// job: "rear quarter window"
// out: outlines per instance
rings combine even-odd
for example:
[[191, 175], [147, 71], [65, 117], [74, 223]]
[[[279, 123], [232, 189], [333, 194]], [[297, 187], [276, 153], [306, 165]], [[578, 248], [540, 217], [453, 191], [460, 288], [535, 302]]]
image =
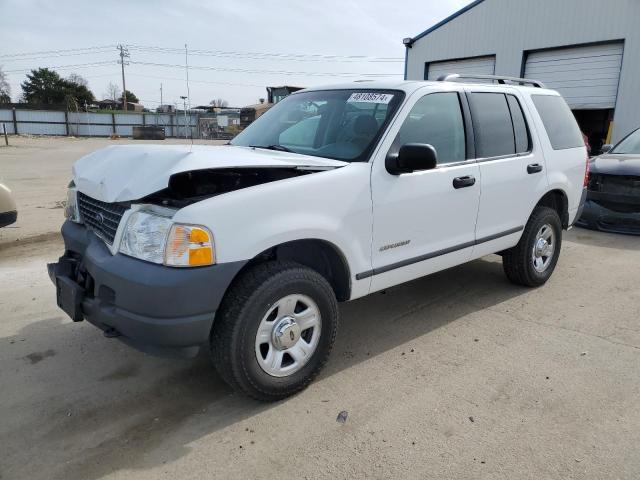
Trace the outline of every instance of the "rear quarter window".
[[571, 111], [563, 98], [559, 96], [543, 95], [532, 95], [533, 102], [542, 120], [544, 127], [553, 149], [558, 150], [580, 147], [584, 147], [584, 141], [576, 121]]

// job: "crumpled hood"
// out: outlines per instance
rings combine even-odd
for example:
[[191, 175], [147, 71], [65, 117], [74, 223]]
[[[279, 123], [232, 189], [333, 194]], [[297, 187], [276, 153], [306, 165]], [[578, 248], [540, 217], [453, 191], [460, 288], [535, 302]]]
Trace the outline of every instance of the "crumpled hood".
[[171, 176], [178, 173], [196, 170], [253, 167], [275, 167], [280, 168], [303, 167], [324, 169], [345, 166], [346, 162], [284, 152], [246, 147], [193, 145], [125, 145], [111, 146], [94, 152], [78, 160], [73, 167], [74, 181], [79, 191], [95, 199], [109, 203], [136, 200], [167, 187]]

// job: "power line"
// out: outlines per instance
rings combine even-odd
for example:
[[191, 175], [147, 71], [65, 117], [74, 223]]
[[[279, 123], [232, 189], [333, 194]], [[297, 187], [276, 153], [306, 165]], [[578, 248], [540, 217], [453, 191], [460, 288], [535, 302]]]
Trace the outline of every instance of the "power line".
[[[200, 83], [207, 84], [222, 85], [244, 87], [255, 87], [262, 88], [267, 86], [263, 84], [252, 84], [233, 82], [222, 82], [190, 79], [190, 83]], [[131, 77], [136, 77], [153, 79], [158, 80], [173, 80], [183, 82], [185, 78], [170, 77], [156, 76], [136, 74], [129, 73], [128, 75]], [[89, 76], [86, 78], [90, 78], [93, 76]], [[104, 74], [99, 76], [105, 76]]]
[[[64, 65], [56, 66], [38, 67], [41, 68], [46, 68], [52, 70], [61, 70], [73, 68], [86, 68], [90, 67], [108, 65], [112, 65], [116, 64], [116, 61], [110, 60], [112, 61], [93, 62], [81, 64]], [[24, 69], [10, 70], [4, 72], [8, 74], [29, 72], [36, 69], [30, 68], [22, 68]]]
[[[39, 51], [16, 53], [4, 54], [0, 54], [0, 58], [24, 57], [34, 55], [47, 55], [66, 56], [63, 54], [67, 53], [70, 55], [76, 55], [88, 53], [95, 53], [95, 50], [100, 50], [113, 49], [116, 45], [106, 45], [104, 46], [99, 46], [78, 48], [68, 49], [63, 49], [43, 51]], [[71, 53], [76, 52], [78, 53]]]
[[[200, 56], [225, 57], [254, 59], [275, 60], [319, 61], [374, 62], [382, 62], [403, 63], [405, 59], [398, 57], [380, 57], [360, 55], [343, 55], [309, 54], [284, 53], [256, 52], [228, 51], [218, 50], [189, 50], [189, 55]], [[180, 49], [168, 47], [133, 45], [127, 45], [131, 50], [146, 51], [157, 53], [174, 54], [183, 53]]]
[[[371, 73], [349, 72], [316, 72], [294, 71], [283, 71], [255, 69], [249, 69], [206, 66], [192, 66], [188, 67], [192, 69], [214, 71], [220, 71], [241, 73], [254, 74], [298, 75], [299, 76], [320, 76], [365, 77], [377, 77], [402, 76], [402, 73]], [[166, 68], [178, 68], [183, 69], [185, 65], [173, 64], [167, 64], [151, 62], [130, 61], [132, 65], [152, 66]]]
[[[210, 50], [197, 49], [188, 51], [190, 55], [199, 56], [225, 57], [272, 60], [316, 61], [377, 62], [404, 62], [404, 58], [396, 57], [381, 57], [362, 55], [341, 55], [286, 53], [222, 50]], [[46, 50], [16, 53], [0, 54], [0, 59], [8, 59], [31, 60], [43, 58], [83, 55], [97, 53], [107, 53], [118, 46], [111, 43], [111, 45], [96, 46], [67, 49]], [[137, 45], [125, 45], [131, 50], [170, 54], [182, 54], [184, 49], [168, 47]]]

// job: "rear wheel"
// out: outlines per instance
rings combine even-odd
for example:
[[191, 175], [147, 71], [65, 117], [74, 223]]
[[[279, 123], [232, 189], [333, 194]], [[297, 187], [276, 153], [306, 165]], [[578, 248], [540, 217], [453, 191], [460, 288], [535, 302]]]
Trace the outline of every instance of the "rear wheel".
[[293, 394], [306, 387], [320, 371], [328, 357], [336, 336], [338, 321], [338, 308], [334, 292], [324, 277], [313, 270], [292, 262], [269, 262], [251, 268], [236, 281], [225, 297], [217, 316], [211, 336], [211, 351], [215, 367], [223, 379], [233, 387], [257, 399], [265, 401], [277, 400]]
[[521, 238], [516, 246], [503, 252], [503, 267], [506, 275], [510, 281], [516, 284], [533, 287], [542, 285], [549, 279], [555, 268], [560, 253], [562, 238], [562, 230], [560, 218], [555, 210], [547, 207], [536, 207], [527, 223]]

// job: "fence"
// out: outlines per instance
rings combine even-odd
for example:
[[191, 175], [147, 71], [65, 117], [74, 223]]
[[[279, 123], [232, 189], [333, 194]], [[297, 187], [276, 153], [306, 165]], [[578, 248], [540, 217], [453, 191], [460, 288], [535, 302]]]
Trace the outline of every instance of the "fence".
[[0, 123], [4, 123], [8, 134], [82, 136], [108, 137], [114, 134], [122, 136], [132, 136], [133, 127], [146, 125], [163, 126], [167, 137], [182, 137], [187, 136], [199, 139], [199, 113], [187, 113], [186, 118], [183, 112], [166, 114], [141, 112], [121, 113], [75, 112], [44, 110], [10, 109], [0, 109]]

